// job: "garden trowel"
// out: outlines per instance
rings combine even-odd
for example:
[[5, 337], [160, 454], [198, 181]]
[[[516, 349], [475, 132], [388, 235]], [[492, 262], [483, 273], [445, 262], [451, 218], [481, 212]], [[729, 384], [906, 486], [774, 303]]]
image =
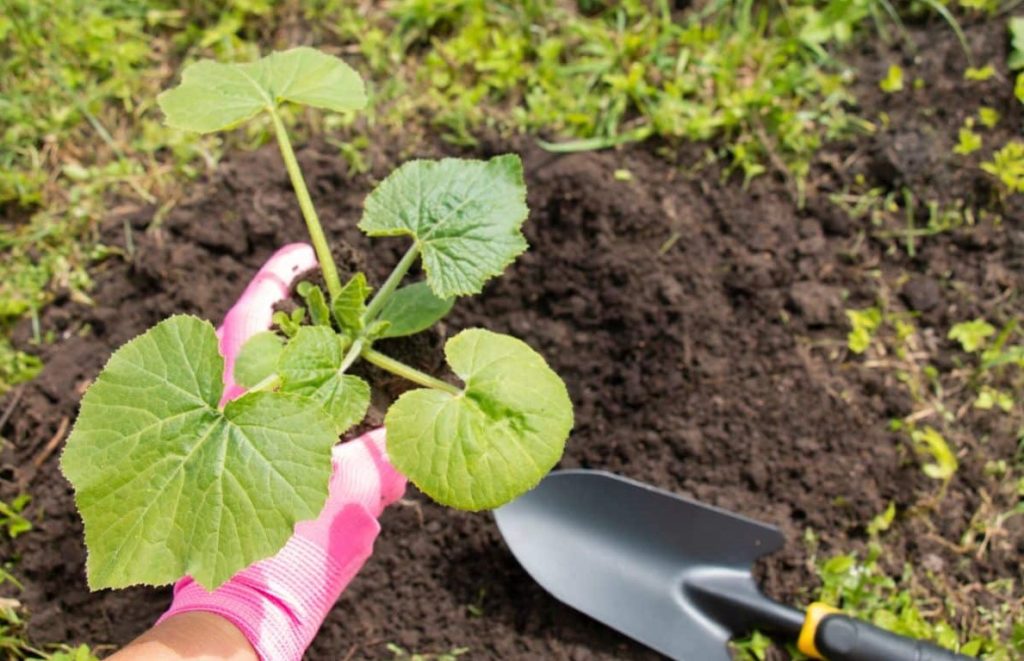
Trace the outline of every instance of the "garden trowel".
[[611, 473], [583, 470], [567, 470], [549, 474], [536, 488], [495, 512], [498, 527], [516, 558], [536, 581], [559, 600], [671, 658], [686, 661], [729, 661], [728, 640], [760, 629], [784, 639], [796, 639], [799, 650], [812, 658], [836, 661], [945, 661], [969, 659], [929, 643], [901, 637], [816, 602], [804, 612], [772, 600], [759, 590], [750, 571], [757, 558], [780, 549], [784, 540], [778, 529]]

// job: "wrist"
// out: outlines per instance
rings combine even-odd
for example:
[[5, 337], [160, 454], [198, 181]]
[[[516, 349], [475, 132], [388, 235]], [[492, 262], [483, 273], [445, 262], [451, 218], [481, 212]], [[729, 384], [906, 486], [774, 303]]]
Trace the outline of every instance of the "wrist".
[[179, 661], [185, 659], [192, 661], [256, 661], [260, 658], [241, 630], [229, 620], [214, 612], [186, 612], [165, 619], [121, 650], [109, 657], [107, 661]]

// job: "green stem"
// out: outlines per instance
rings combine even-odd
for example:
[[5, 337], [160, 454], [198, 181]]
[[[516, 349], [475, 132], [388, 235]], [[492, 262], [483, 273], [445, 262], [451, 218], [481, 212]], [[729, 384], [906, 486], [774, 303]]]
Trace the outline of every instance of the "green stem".
[[337, 371], [340, 374], [344, 374], [347, 370], [360, 356], [366, 344], [364, 338], [360, 337], [355, 340], [342, 361]]
[[461, 390], [453, 385], [433, 377], [368, 347], [363, 349], [362, 356], [370, 363], [385, 370], [425, 387], [443, 391], [456, 396], [463, 394]]
[[275, 373], [267, 376], [252, 387], [247, 389], [247, 393], [266, 391], [272, 390], [280, 386], [282, 382], [281, 377]]
[[414, 243], [403, 256], [369, 304], [363, 317], [364, 326], [373, 320], [383, 307], [386, 302], [420, 254], [419, 244]]
[[340, 292], [342, 287], [338, 273], [327, 241], [298, 164], [284, 124], [275, 109], [269, 108], [280, 150], [292, 184], [324, 277], [332, 302]]

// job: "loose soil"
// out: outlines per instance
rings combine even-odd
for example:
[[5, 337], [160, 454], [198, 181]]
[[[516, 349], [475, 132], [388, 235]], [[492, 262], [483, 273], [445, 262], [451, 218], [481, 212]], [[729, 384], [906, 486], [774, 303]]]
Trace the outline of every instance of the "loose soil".
[[[530, 140], [490, 141], [471, 155], [517, 151], [524, 157], [532, 215], [525, 230], [532, 248], [478, 298], [459, 302], [439, 333], [419, 341], [432, 346], [466, 326], [482, 326], [521, 337], [545, 356], [568, 383], [578, 420], [561, 466], [607, 469], [780, 526], [789, 540], [785, 550], [759, 563], [760, 584], [775, 598], [805, 604], [817, 585], [803, 537], [808, 528], [820, 536], [819, 555], [865, 548], [867, 522], [893, 501], [901, 512], [924, 507], [923, 515], [900, 517], [885, 541], [894, 575], [907, 563], [928, 568], [938, 577], [928, 590], [958, 589], [966, 618], [995, 599], [974, 587], [999, 578], [1020, 578], [1024, 531], [1013, 519], [980, 557], [965, 557], [953, 548], [992, 488], [984, 460], [1013, 458], [1015, 438], [995, 414], [972, 413], [967, 422], [987, 442], [961, 447], [963, 464], [940, 505], [926, 503], [935, 490], [901, 435], [887, 431], [888, 420], [912, 413], [913, 403], [899, 381], [846, 352], [844, 308], [872, 305], [886, 283], [907, 283], [891, 305], [916, 312], [925, 331], [980, 314], [999, 319], [1020, 318], [1024, 222], [1020, 207], [1004, 209], [1002, 221], [922, 239], [914, 258], [832, 207], [827, 198], [860, 174], [890, 189], [902, 181], [935, 198], [988, 199], [991, 184], [973, 169], [957, 168], [949, 153], [956, 127], [980, 100], [1004, 113], [1004, 142], [1021, 116], [1005, 84], [964, 84], [954, 39], [938, 24], [916, 33], [932, 44], [915, 69], [929, 85], [898, 100], [871, 92], [894, 53], [864, 52], [863, 114], [890, 113], [893, 128], [856, 144], [830, 148], [814, 166], [807, 207], [799, 209], [782, 181], [762, 176], [745, 189], [715, 172], [687, 177], [649, 146], [561, 157], [538, 150]], [[168, 588], [89, 592], [85, 583], [81, 524], [53, 453], [36, 472], [27, 468], [76, 410], [81, 394], [113, 349], [171, 313], [192, 313], [217, 321], [274, 248], [305, 236], [278, 153], [270, 148], [229, 157], [210, 181], [153, 227], [153, 209], [126, 209], [103, 221], [105, 242], [125, 252], [95, 266], [94, 306], [61, 298], [43, 312], [40, 324], [57, 339], [40, 350], [47, 366], [36, 380], [0, 404], [15, 407], [2, 433], [10, 440], [0, 472], [0, 497], [16, 495], [19, 480], [30, 479], [32, 531], [0, 547], [25, 587], [17, 596], [30, 610], [32, 639], [121, 645], [142, 631], [168, 606]], [[390, 658], [387, 642], [423, 653], [467, 647], [469, 658], [647, 659], [658, 656], [553, 600], [526, 576], [503, 545], [490, 516], [441, 509], [410, 487], [408, 501], [387, 510], [375, 554], [338, 603], [310, 650], [310, 659]], [[299, 154], [329, 234], [342, 240], [346, 266], [364, 268], [379, 283], [405, 246], [398, 239], [369, 243], [354, 227], [366, 192], [403, 157], [457, 152], [428, 144], [370, 154], [371, 174], [348, 173], [334, 149], [312, 144]], [[968, 31], [982, 61], [1005, 62], [1002, 32], [983, 26]], [[954, 351], [942, 334], [931, 338], [934, 357]], [[630, 182], [616, 179], [619, 168], [633, 173]], [[419, 366], [436, 371], [436, 359]]]

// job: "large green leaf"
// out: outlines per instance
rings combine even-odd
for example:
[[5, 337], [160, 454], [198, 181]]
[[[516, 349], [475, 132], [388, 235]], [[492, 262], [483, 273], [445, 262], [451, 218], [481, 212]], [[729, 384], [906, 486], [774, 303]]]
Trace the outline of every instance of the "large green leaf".
[[480, 329], [469, 329], [460, 333], [446, 343], [445, 352], [450, 367], [465, 383], [465, 390], [457, 395], [433, 389], [417, 389], [403, 394], [390, 408], [385, 419], [388, 453], [395, 467], [435, 500], [457, 508], [473, 510], [493, 508], [507, 502], [536, 485], [560, 458], [573, 423], [572, 405], [563, 382], [538, 353], [516, 338]]
[[381, 310], [379, 320], [389, 323], [380, 337], [399, 337], [414, 334], [429, 328], [448, 313], [453, 306], [454, 298], [442, 299], [435, 296], [426, 282], [418, 282], [394, 291]]
[[184, 68], [181, 85], [159, 95], [157, 100], [166, 117], [166, 123], [171, 127], [205, 133], [232, 128], [264, 110], [269, 110], [286, 101], [337, 111], [359, 109], [367, 105], [364, 84], [358, 73], [338, 58], [308, 47], [300, 47], [281, 52], [275, 52], [254, 62], [240, 63], [223, 63], [204, 59]]
[[82, 400], [81, 411], [61, 459], [62, 470], [75, 488], [77, 503], [85, 525], [88, 582], [93, 589], [144, 584], [167, 584], [187, 574], [211, 590], [238, 570], [279, 550], [292, 534], [295, 522], [316, 517], [325, 502], [331, 467], [331, 449], [338, 438], [330, 421], [317, 406], [294, 396], [265, 392], [245, 395], [218, 411], [223, 367], [213, 326], [192, 316], [176, 316], [163, 321], [117, 350]]
[[278, 359], [283, 349], [283, 341], [281, 337], [272, 331], [263, 331], [255, 334], [244, 343], [239, 351], [235, 361], [234, 370], [234, 379], [241, 386], [249, 389], [276, 372]]
[[436, 161], [418, 160], [407, 162], [391, 174], [366, 198], [364, 212], [359, 227], [371, 236], [411, 235], [421, 250], [428, 284], [440, 299], [478, 293], [486, 281], [502, 272], [528, 246], [520, 229], [528, 214], [522, 165], [518, 155], [508, 154], [485, 161], [454, 159]]
[[286, 346], [279, 360], [278, 373], [282, 380], [281, 392], [298, 394], [320, 404], [333, 420], [338, 435], [363, 420], [369, 404], [370, 394], [369, 385], [359, 377], [338, 373], [349, 341], [325, 326], [303, 326]]

